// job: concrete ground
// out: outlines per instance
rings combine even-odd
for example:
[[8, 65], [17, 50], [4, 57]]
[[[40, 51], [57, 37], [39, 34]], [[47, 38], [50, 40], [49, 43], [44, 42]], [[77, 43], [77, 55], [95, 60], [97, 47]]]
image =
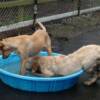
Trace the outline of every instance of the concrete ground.
[[[82, 83], [82, 82], [86, 77], [86, 75], [82, 75], [77, 85], [72, 88], [68, 90], [63, 91], [54, 93], [32, 93], [20, 91], [9, 87], [5, 85], [5, 84], [0, 81], [0, 99], [3, 100], [12, 100], [10, 99], [15, 100], [100, 100], [100, 81], [96, 82], [98, 83], [93, 85], [94, 86], [88, 87], [84, 86]], [[85, 45], [94, 43], [96, 44], [100, 44], [100, 28], [98, 28], [98, 29], [90, 31], [84, 34], [79, 35], [76, 37], [72, 38], [68, 41], [63, 39], [56, 38], [54, 42], [53, 41], [54, 50], [55, 52], [64, 53], [62, 54], [67, 54], [72, 52], [77, 49], [83, 45]]]

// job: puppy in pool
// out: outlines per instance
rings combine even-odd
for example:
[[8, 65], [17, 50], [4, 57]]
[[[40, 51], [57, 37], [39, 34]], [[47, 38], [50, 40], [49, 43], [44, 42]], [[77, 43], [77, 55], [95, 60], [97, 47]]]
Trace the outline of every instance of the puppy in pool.
[[[93, 68], [93, 65], [94, 67], [100, 58], [100, 46], [98, 45], [87, 45], [85, 46], [84, 46], [72, 53], [67, 55], [53, 56], [41, 56], [33, 57], [32, 60], [33, 61], [32, 72], [34, 73], [39, 69], [41, 71], [42, 75], [49, 77], [50, 76], [60, 75], [64, 76], [62, 75], [67, 75], [73, 73], [82, 69], [82, 68], [87, 71], [88, 70], [91, 68]], [[91, 85], [94, 82], [90, 82]]]
[[0, 40], [0, 50], [2, 54], [4, 59], [8, 58], [11, 53], [11, 52], [15, 51], [16, 53], [20, 55], [21, 59], [21, 67], [20, 74], [23, 75], [26, 73], [26, 70], [25, 70], [27, 66], [26, 67], [27, 63], [26, 65], [28, 59], [30, 58], [28, 57], [32, 57], [38, 54], [41, 50], [41, 49], [45, 48], [46, 51], [47, 49], [48, 55], [50, 55], [52, 51], [51, 46], [51, 40], [47, 31], [45, 27], [42, 23], [39, 22], [35, 23], [39, 26], [38, 27], [36, 31], [31, 35], [22, 35], [14, 37], [10, 37], [2, 40], [1, 42]]

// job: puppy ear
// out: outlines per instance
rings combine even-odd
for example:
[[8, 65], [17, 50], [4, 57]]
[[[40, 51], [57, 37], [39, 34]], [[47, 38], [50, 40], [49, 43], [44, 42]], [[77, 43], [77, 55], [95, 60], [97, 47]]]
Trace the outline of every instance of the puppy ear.
[[0, 44], [0, 50], [3, 49], [4, 45], [1, 41]]

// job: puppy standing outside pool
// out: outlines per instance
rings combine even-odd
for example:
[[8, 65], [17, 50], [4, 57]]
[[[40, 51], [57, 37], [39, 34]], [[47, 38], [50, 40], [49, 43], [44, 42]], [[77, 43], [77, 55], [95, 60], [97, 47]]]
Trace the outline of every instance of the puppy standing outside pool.
[[[41, 56], [43, 57], [39, 56], [31, 58], [33, 59], [33, 67], [32, 65], [33, 72], [32, 70], [33, 74], [37, 71], [36, 70], [40, 69], [39, 70], [41, 71], [42, 75], [49, 77], [48, 76], [62, 75], [62, 76], [70, 74], [75, 72], [78, 71], [83, 68], [85, 70], [89, 70], [87, 69], [94, 67], [92, 66], [96, 65], [97, 62], [100, 58], [100, 46], [98, 45], [86, 45], [88, 46], [84, 46], [72, 53], [66, 56], [67, 55], [53, 56]], [[93, 81], [94, 82], [93, 80], [91, 83], [91, 85]]]

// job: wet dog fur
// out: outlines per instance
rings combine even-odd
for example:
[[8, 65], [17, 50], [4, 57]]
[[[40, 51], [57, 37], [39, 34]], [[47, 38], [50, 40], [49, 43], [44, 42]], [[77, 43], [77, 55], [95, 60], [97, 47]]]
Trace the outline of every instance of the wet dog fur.
[[88, 74], [89, 78], [88, 79], [84, 81], [84, 85], [89, 86], [90, 86], [95, 83], [100, 79], [100, 60], [99, 58], [99, 63], [97, 60], [97, 64], [87, 70], [86, 73]]
[[6, 58], [10, 56], [8, 55], [12, 54], [10, 53], [14, 51], [21, 56], [21, 69], [20, 74], [24, 75], [26, 72], [25, 67], [27, 67], [26, 65], [28, 58], [36, 55], [40, 52], [41, 49], [45, 48], [47, 51], [49, 55], [50, 55], [52, 51], [51, 48], [51, 40], [47, 32], [45, 27], [44, 27], [42, 23], [39, 22], [37, 23], [39, 27], [32, 35], [22, 35], [14, 37], [7, 38], [2, 40], [1, 42], [0, 40], [0, 50], [3, 56], [3, 58]]
[[[100, 46], [98, 45], [92, 44], [94, 45], [88, 45], [84, 46], [72, 53], [67, 55], [53, 56], [41, 56], [43, 57], [39, 56], [31, 58], [33, 59], [33, 62], [32, 69], [33, 75], [37, 70], [38, 68], [41, 72], [41, 74], [47, 77], [58, 75], [62, 75], [62, 76], [70, 74], [75, 72], [83, 68], [86, 71], [90, 69], [90, 68], [94, 68], [93, 65], [94, 67], [97, 63], [98, 59], [100, 59]], [[99, 74], [100, 76], [100, 73]]]

